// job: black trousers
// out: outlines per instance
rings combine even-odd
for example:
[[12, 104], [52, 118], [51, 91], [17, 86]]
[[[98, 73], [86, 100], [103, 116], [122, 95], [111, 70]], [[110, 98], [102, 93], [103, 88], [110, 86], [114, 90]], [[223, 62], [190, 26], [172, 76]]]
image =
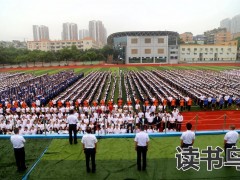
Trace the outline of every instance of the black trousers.
[[181, 131], [181, 128], [182, 122], [176, 122], [176, 131], [179, 132]]
[[237, 144], [230, 144], [226, 143], [224, 148], [225, 152], [225, 162], [226, 160], [226, 152], [227, 148], [231, 148]]
[[74, 142], [76, 145], [77, 141], [77, 125], [75, 124], [69, 124], [69, 141], [71, 145], [73, 140], [72, 135], [72, 131], [74, 134]]
[[20, 148], [14, 148], [14, 153], [16, 161], [16, 166], [17, 164], [18, 171], [23, 171], [27, 169], [25, 163], [25, 152], [24, 147]]
[[183, 146], [180, 148], [189, 148], [187, 147], [192, 146], [192, 144], [187, 144], [183, 143]]
[[141, 161], [142, 163], [142, 170], [145, 170], [146, 168], [146, 164], [147, 166], [146, 162], [147, 148], [146, 146], [137, 146], [137, 166], [138, 170], [141, 170]]
[[89, 162], [90, 164], [90, 160], [91, 158], [92, 168], [92, 172], [95, 172], [96, 170], [95, 157], [96, 153], [95, 148], [85, 148], [84, 153], [85, 151], [86, 164], [86, 168], [88, 172], [90, 171]]

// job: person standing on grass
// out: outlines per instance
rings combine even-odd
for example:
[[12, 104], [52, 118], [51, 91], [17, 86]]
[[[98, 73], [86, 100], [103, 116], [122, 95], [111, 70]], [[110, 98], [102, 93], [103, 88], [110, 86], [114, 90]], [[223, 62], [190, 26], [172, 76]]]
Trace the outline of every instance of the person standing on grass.
[[95, 173], [96, 170], [95, 157], [97, 149], [97, 141], [98, 143], [96, 136], [92, 134], [91, 133], [91, 128], [89, 127], [87, 127], [87, 131], [86, 129], [87, 134], [84, 134], [82, 138], [83, 150], [85, 154], [86, 162], [86, 169], [88, 173], [91, 171], [90, 167], [89, 166], [90, 159], [91, 159], [92, 167], [92, 173]]
[[[146, 159], [148, 148], [149, 142], [149, 138], [148, 134], [144, 131], [144, 126], [141, 126], [140, 129], [141, 130], [140, 132], [136, 134], [134, 141], [135, 141], [135, 149], [137, 152], [137, 167], [138, 171], [142, 171], [141, 170], [145, 171], [146, 170], [147, 162], [146, 164]], [[141, 167], [141, 158], [143, 163], [142, 168]]]
[[181, 138], [180, 136], [181, 142], [181, 148], [186, 148], [190, 146], [193, 146], [195, 138], [195, 134], [192, 130], [191, 132], [192, 125], [191, 123], [187, 123], [186, 125], [187, 131], [182, 133]]
[[226, 150], [229, 148], [233, 148], [231, 147], [236, 146], [236, 144], [239, 138], [239, 135], [237, 131], [235, 131], [235, 125], [230, 125], [230, 131], [226, 133], [226, 134], [224, 138], [224, 142], [225, 158], [226, 161]]
[[14, 135], [12, 135], [10, 139], [12, 144], [13, 144], [15, 158], [16, 160], [16, 164], [19, 172], [20, 171], [25, 171], [27, 168], [25, 164], [25, 156], [24, 143], [26, 142], [23, 136], [19, 135], [19, 130], [20, 129], [16, 128], [14, 130]]
[[76, 116], [75, 114], [74, 116], [74, 111], [72, 108], [69, 113], [71, 114], [67, 117], [67, 122], [69, 126], [69, 141], [71, 145], [73, 140], [72, 135], [72, 131], [74, 134], [74, 144], [77, 144], [77, 126], [78, 120]]

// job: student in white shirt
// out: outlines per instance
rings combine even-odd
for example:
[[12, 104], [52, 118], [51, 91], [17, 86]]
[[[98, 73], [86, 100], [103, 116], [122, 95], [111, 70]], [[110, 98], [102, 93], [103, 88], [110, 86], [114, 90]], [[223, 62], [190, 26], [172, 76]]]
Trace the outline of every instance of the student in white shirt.
[[230, 125], [230, 131], [226, 133], [225, 138], [224, 136], [224, 141], [225, 157], [225, 161], [226, 159], [226, 150], [229, 148], [233, 148], [231, 147], [236, 146], [236, 144], [239, 138], [239, 135], [237, 131], [235, 131], [235, 125]]
[[[135, 149], [137, 152], [137, 168], [140, 172], [141, 170], [145, 171], [146, 169], [147, 164], [146, 162], [146, 158], [148, 147], [149, 141], [149, 137], [147, 133], [145, 132], [144, 131], [144, 126], [142, 126], [140, 127], [141, 131], [140, 132], [136, 134], [134, 141], [135, 141]], [[143, 165], [141, 169], [141, 166], [141, 158], [143, 161]]]
[[98, 143], [96, 136], [92, 134], [91, 133], [91, 128], [89, 127], [88, 126], [86, 130], [87, 134], [83, 135], [81, 142], [82, 142], [83, 146], [83, 150], [85, 154], [86, 162], [86, 168], [87, 172], [90, 172], [91, 170], [89, 166], [90, 159], [91, 159], [92, 165], [92, 172], [95, 173], [96, 169], [95, 158], [97, 147], [97, 141]]
[[181, 148], [186, 148], [190, 146], [193, 146], [195, 138], [195, 134], [192, 130], [191, 132], [192, 125], [191, 123], [187, 123], [186, 125], [187, 131], [182, 133], [181, 138], [180, 136], [181, 142]]
[[69, 141], [71, 145], [73, 140], [72, 135], [72, 131], [74, 134], [74, 144], [77, 144], [77, 126], [78, 120], [76, 116], [74, 114], [74, 110], [70, 110], [70, 114], [67, 118], [67, 122], [69, 125]]
[[19, 130], [20, 129], [16, 128], [14, 130], [14, 135], [12, 135], [10, 139], [14, 149], [14, 153], [15, 157], [18, 170], [19, 171], [25, 171], [27, 168], [25, 164], [25, 156], [24, 143], [26, 142], [23, 136], [19, 135]]
[[176, 127], [176, 131], [180, 132], [181, 130], [181, 126], [183, 121], [183, 117], [182, 114], [179, 113], [177, 116]]

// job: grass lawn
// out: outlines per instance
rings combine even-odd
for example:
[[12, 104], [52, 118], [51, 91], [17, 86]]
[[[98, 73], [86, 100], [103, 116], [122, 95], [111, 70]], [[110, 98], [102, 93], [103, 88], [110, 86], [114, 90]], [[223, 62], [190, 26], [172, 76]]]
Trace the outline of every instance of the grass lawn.
[[[176, 168], [176, 161], [175, 157], [176, 149], [180, 142], [179, 137], [163, 137], [159, 138], [151, 138], [147, 159], [147, 171], [138, 173], [136, 163], [136, 152], [134, 149], [134, 145], [133, 138], [100, 139], [98, 145], [97, 153], [96, 157], [97, 171], [95, 174], [89, 173], [91, 174], [86, 173], [84, 155], [80, 141], [77, 145], [69, 145], [68, 140], [66, 139], [53, 139], [47, 151], [39, 163], [32, 172], [29, 177], [29, 179], [93, 179], [100, 180], [107, 179], [111, 180], [134, 179], [185, 179], [240, 179], [240, 174], [235, 167], [223, 167], [219, 170], [207, 171], [206, 162], [201, 162], [199, 171], [192, 170], [184, 171], [178, 171]], [[194, 146], [204, 150], [209, 144], [214, 148], [217, 146], [222, 146], [223, 142], [223, 135], [212, 135], [210, 136], [197, 136]], [[32, 151], [34, 151], [34, 147], [32, 146]], [[13, 164], [8, 164], [9, 166], [13, 166]]]
[[[20, 180], [25, 173], [21, 173], [17, 172], [16, 161], [15, 163], [14, 153], [12, 145], [10, 141], [10, 139], [0, 139], [0, 179], [3, 180]], [[32, 165], [45, 149], [49, 144], [52, 140], [40, 139], [26, 139], [25, 151], [26, 155], [26, 164], [28, 167], [28, 171]]]

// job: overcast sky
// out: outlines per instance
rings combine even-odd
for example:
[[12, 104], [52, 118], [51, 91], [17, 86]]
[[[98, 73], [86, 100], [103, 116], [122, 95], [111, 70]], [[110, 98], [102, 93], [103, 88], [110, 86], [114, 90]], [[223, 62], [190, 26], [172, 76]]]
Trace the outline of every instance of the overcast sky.
[[174, 31], [181, 33], [188, 31], [193, 33], [194, 35], [203, 33], [204, 31], [219, 27], [220, 21], [225, 18], [229, 17], [230, 18], [240, 13], [240, 0], [0, 0], [0, 40], [33, 40], [32, 25], [45, 25], [49, 27], [49, 33], [52, 40], [61, 38], [62, 23], [67, 22], [72, 22], [77, 24], [79, 29], [88, 29], [88, 22], [91, 20], [101, 20], [104, 24], [107, 30], [107, 34], [124, 31], [135, 31], [150, 30], [148, 31], [165, 30]]

